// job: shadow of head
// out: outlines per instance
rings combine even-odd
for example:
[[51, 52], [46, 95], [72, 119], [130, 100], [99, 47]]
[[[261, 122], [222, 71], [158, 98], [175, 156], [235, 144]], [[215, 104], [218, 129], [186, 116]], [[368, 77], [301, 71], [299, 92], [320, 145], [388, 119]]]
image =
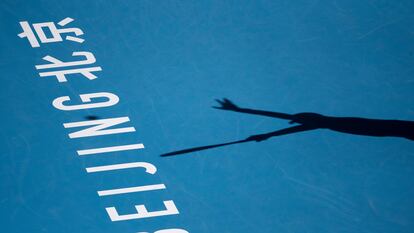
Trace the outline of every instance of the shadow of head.
[[314, 113], [307, 112], [303, 113], [300, 113], [292, 115], [292, 117], [289, 123], [292, 124], [296, 123], [299, 124], [309, 125], [320, 126], [326, 121], [326, 117], [320, 114]]

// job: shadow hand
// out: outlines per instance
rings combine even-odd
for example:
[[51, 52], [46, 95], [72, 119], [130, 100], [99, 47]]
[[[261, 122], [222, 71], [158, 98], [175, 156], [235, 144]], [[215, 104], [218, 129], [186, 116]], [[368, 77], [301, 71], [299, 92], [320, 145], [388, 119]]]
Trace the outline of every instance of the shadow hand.
[[236, 110], [241, 109], [238, 106], [229, 100], [225, 98], [221, 99], [223, 100], [216, 99], [216, 100], [219, 105], [220, 106], [213, 106], [213, 108], [224, 110]]

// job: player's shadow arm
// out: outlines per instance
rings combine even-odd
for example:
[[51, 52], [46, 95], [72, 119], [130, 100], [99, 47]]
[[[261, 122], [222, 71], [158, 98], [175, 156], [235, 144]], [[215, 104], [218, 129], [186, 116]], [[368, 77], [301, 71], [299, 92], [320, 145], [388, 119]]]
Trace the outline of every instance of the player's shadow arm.
[[294, 116], [295, 115], [277, 112], [267, 111], [254, 109], [242, 108], [239, 107], [228, 99], [224, 98], [225, 99], [221, 100], [216, 99], [216, 100], [219, 105], [220, 106], [213, 106], [213, 108], [223, 110], [232, 111], [236, 112], [263, 116], [288, 120], [293, 120]]

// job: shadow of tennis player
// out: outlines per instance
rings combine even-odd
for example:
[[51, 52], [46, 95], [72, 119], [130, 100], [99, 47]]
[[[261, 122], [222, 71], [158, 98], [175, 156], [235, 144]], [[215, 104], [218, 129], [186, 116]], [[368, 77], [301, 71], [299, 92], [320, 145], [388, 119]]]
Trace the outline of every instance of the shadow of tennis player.
[[274, 136], [278, 136], [305, 131], [319, 129], [327, 129], [343, 133], [367, 136], [386, 137], [402, 137], [410, 140], [414, 140], [414, 121], [391, 120], [373, 119], [354, 117], [336, 117], [326, 116], [315, 113], [307, 113], [289, 114], [244, 108], [239, 107], [226, 98], [222, 100], [216, 100], [221, 105], [213, 108], [224, 110], [250, 114], [260, 115], [275, 118], [289, 120], [291, 124], [297, 123], [298, 125], [284, 129], [264, 134], [255, 135], [250, 137], [256, 141], [262, 141]]
[[260, 142], [268, 139], [272, 137], [279, 136], [306, 131], [320, 129], [327, 129], [338, 132], [365, 136], [388, 137], [402, 137], [410, 140], [414, 140], [414, 121], [391, 120], [373, 119], [354, 117], [336, 117], [326, 116], [315, 113], [306, 113], [290, 114], [252, 109], [239, 107], [228, 99], [224, 98], [223, 100], [217, 100], [219, 106], [212, 107], [217, 109], [257, 115], [288, 120], [290, 124], [295, 124], [294, 126], [279, 130], [263, 134], [253, 135], [243, 140], [213, 145], [192, 148], [163, 154], [162, 156], [168, 156], [187, 153], [222, 146], [253, 141]]

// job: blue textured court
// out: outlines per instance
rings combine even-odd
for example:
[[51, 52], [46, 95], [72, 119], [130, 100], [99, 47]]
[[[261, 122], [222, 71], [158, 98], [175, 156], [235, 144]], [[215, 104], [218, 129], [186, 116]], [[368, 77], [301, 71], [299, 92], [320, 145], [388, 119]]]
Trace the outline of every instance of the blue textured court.
[[[162, 229], [181, 229], [193, 233], [319, 233], [323, 232], [400, 233], [414, 232], [414, 141], [401, 137], [385, 137], [365, 136], [320, 129], [282, 135], [259, 142], [251, 141], [166, 157], [159, 155], [185, 149], [243, 140], [248, 137], [290, 127], [286, 120], [211, 108], [218, 105], [215, 99], [227, 98], [239, 107], [291, 114], [310, 112], [336, 117], [352, 117], [414, 121], [414, 1], [391, 1], [75, 1], [4, 1], [0, 3], [1, 51], [0, 57], [1, 91], [0, 231], [10, 233], [130, 233], [143, 232], [176, 233]], [[100, 67], [102, 71], [94, 71], [95, 79], [86, 78], [81, 74], [69, 74], [65, 83], [52, 76], [41, 77], [36, 65], [49, 64], [42, 58], [48, 55], [62, 61], [75, 61], [81, 59], [71, 54], [77, 51], [89, 52], [96, 60], [90, 67]], [[62, 124], [126, 117], [130, 120], [112, 128], [134, 127], [136, 131], [78, 138], [67, 136], [82, 129], [66, 127]], [[53, 43], [37, 38], [40, 47], [33, 47], [26, 38], [19, 37], [23, 20], [34, 30], [33, 24], [51, 22], [48, 26], [79, 28], [84, 34], [77, 36], [71, 31]], [[81, 104], [79, 94], [111, 92], [120, 98], [114, 106], [75, 110], [59, 110], [52, 105], [52, 100], [69, 95], [71, 104]], [[163, 201], [174, 201], [179, 214], [118, 221], [112, 221], [105, 208], [115, 207], [120, 215], [137, 213], [134, 205], [144, 205], [149, 212], [167, 209]], [[142, 169], [123, 169], [100, 172], [87, 172], [87, 168], [137, 162], [153, 164], [158, 170], [152, 175]], [[146, 148], [82, 155], [77, 151], [123, 145], [141, 142]], [[151, 185], [160, 185], [158, 190], [99, 195], [98, 191]], [[58, 35], [42, 26], [47, 39]]]

